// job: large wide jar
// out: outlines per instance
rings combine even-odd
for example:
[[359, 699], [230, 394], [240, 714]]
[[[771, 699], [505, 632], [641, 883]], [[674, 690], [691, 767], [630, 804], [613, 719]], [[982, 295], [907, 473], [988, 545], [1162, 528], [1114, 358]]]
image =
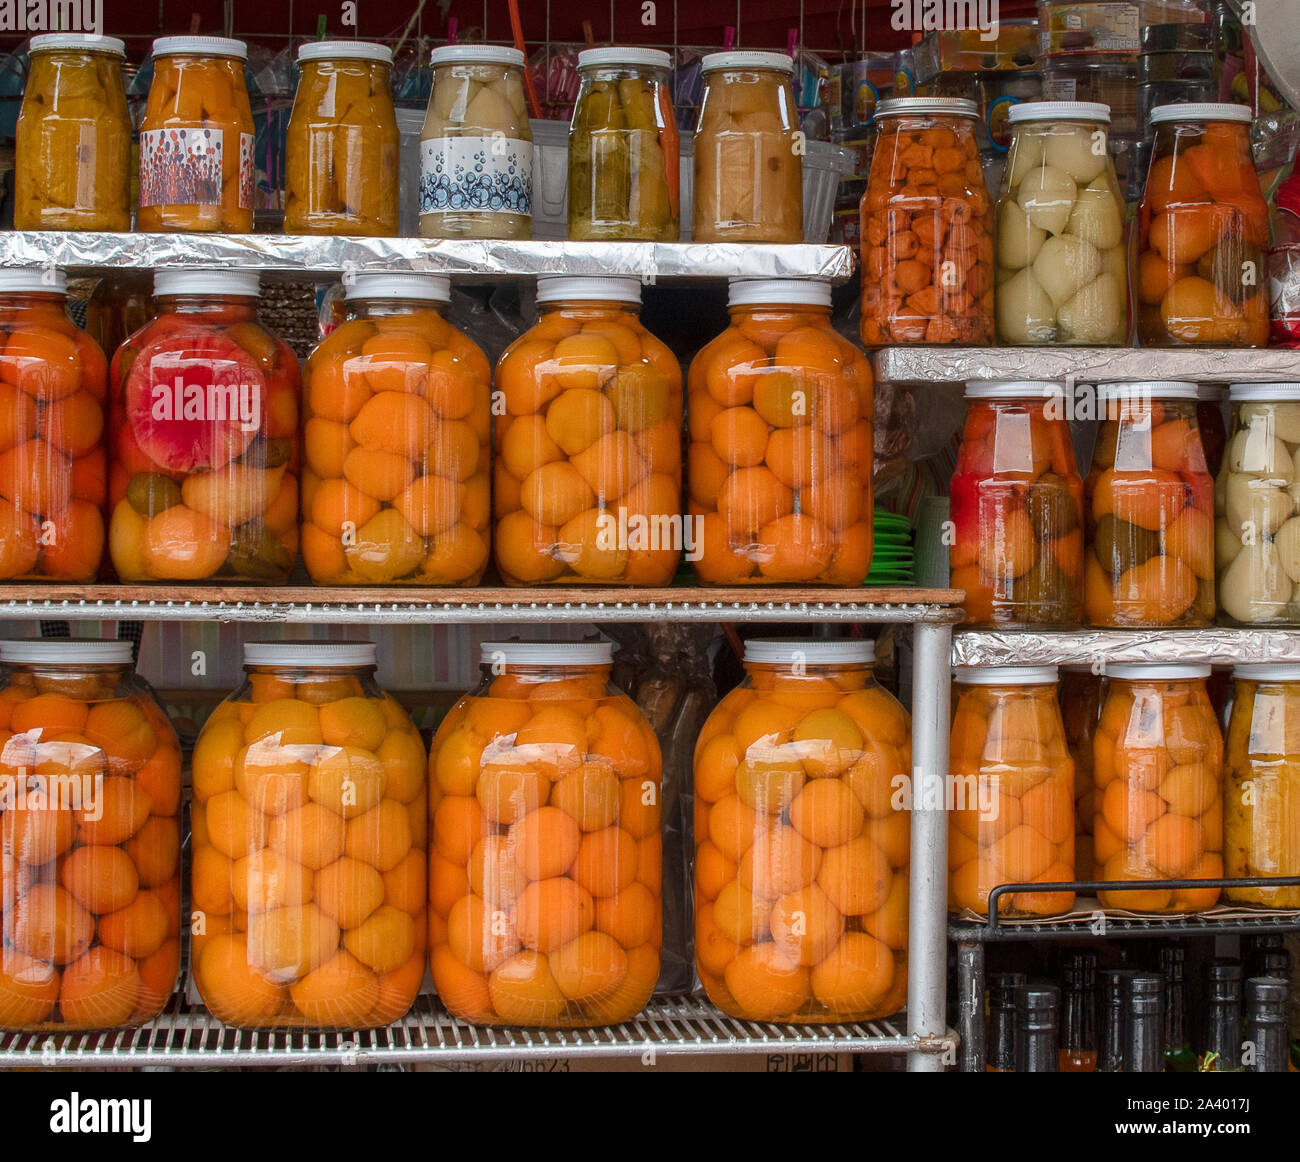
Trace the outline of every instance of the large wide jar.
[[1103, 385], [1099, 390], [1102, 420], [1085, 489], [1086, 531], [1085, 574], [1085, 610], [1089, 624], [1102, 627], [1204, 627], [1212, 623], [1215, 607], [1214, 574], [1214, 483], [1208, 471], [1199, 435], [1195, 384], [1169, 381]]
[[712, 1003], [737, 1019], [801, 1023], [855, 1021], [884, 1016], [898, 1009], [906, 999], [911, 753], [910, 719], [903, 707], [874, 681], [871, 671], [875, 651], [868, 641], [749, 640], [745, 646], [746, 679], [719, 703], [701, 730], [694, 756], [694, 876], [697, 971]]
[[376, 648], [368, 642], [276, 642], [244, 645], [245, 681], [206, 719], [193, 754], [191, 889], [192, 972], [202, 1001], [220, 1021], [239, 1026], [375, 1027], [390, 1024], [408, 1011], [425, 974], [427, 796], [425, 747], [405, 711], [375, 682]]
[[1266, 261], [1270, 230], [1268, 210], [1253, 163], [1249, 135], [1252, 113], [1247, 106], [1215, 104], [1174, 104], [1153, 109], [1150, 120], [1155, 129], [1154, 153], [1138, 215], [1136, 282], [1139, 302], [1138, 337], [1143, 346], [1264, 347], [1268, 343], [1270, 327]]
[[83, 230], [124, 232], [130, 229], [129, 171], [132, 125], [126, 102], [122, 72], [124, 43], [114, 38], [68, 33], [32, 37], [29, 47], [29, 71], [17, 123], [14, 160], [14, 228], [21, 230]]
[[687, 465], [689, 525], [696, 543], [689, 558], [702, 585], [801, 583], [859, 587], [867, 576], [872, 551], [873, 375], [864, 354], [834, 330], [830, 322], [831, 290], [828, 281], [809, 279], [733, 279], [729, 292], [730, 327], [695, 356], [688, 375], [689, 448]]
[[569, 134], [568, 231], [570, 239], [677, 241], [679, 234], [679, 196], [680, 140], [668, 83], [671, 55], [658, 50], [614, 47], [584, 50], [578, 57], [581, 85]]
[[[955, 707], [950, 740], [951, 805], [948, 831], [949, 911], [988, 915], [990, 892], [1000, 884], [1070, 882], [1075, 879], [1074, 765], [1067, 748], [1057, 694], [1057, 667], [958, 667], [954, 672]], [[1046, 916], [1071, 910], [1074, 893], [1022, 891], [1002, 894], [997, 901], [999, 915]]]
[[466, 44], [441, 47], [432, 51], [432, 88], [420, 142], [419, 229], [423, 237], [510, 239], [530, 238], [533, 191], [533, 143], [523, 90], [524, 52], [512, 48]]
[[495, 558], [503, 579], [509, 585], [568, 583], [663, 586], [674, 577], [689, 529], [681, 516], [681, 366], [670, 350], [642, 326], [639, 317], [641, 285], [633, 278], [542, 276], [537, 282], [538, 323], [505, 351], [496, 369], [493, 427], [495, 457], [493, 493]]
[[1083, 484], [1076, 469], [1062, 385], [1048, 382], [976, 382], [966, 385], [967, 417], [950, 490], [953, 543], [950, 550], [951, 585], [965, 591], [966, 623], [981, 626], [1072, 626], [1079, 622], [1082, 610], [1083, 557]]
[[[1300, 876], [1300, 665], [1239, 665], [1233, 669], [1234, 695], [1228, 724], [1224, 769], [1224, 875], [1230, 879], [1260, 876]], [[1224, 888], [1225, 903], [1274, 908], [1300, 908], [1300, 887], [1261, 886]]]
[[1097, 729], [1104, 692], [1104, 678], [1090, 665], [1077, 664], [1060, 667], [1059, 703], [1062, 713], [1066, 744], [1074, 764], [1075, 870], [1079, 880], [1093, 880], [1096, 871], [1093, 834], [1095, 815], [1093, 764], [1093, 738]]
[[1127, 341], [1129, 328], [1124, 200], [1109, 152], [1110, 107], [1092, 102], [1048, 102], [1013, 104], [1009, 116], [1013, 136], [1002, 179], [997, 212], [997, 337], [1004, 344], [1061, 345], [1121, 345]]
[[803, 240], [802, 152], [798, 114], [792, 89], [793, 60], [779, 53], [738, 51], [706, 55], [701, 62], [704, 88], [694, 142], [693, 239], [697, 242], [799, 243]]
[[994, 270], [993, 203], [987, 191], [975, 135], [978, 107], [974, 101], [954, 98], [904, 98], [881, 102], [876, 109], [877, 138], [866, 191], [860, 202], [862, 248], [860, 334], [868, 348], [897, 344], [991, 344], [994, 330]]
[[355, 275], [345, 283], [349, 319], [316, 347], [307, 361], [304, 387], [302, 555], [314, 583], [321, 585], [474, 585], [487, 564], [490, 514], [490, 364], [480, 349], [444, 317], [451, 295], [447, 276], [388, 273]]
[[255, 184], [254, 128], [244, 70], [248, 47], [241, 41], [218, 37], [182, 36], [161, 38], [152, 44], [154, 72], [140, 132], [138, 229], [142, 231], [251, 233]]
[[1233, 429], [1216, 483], [1216, 549], [1218, 599], [1222, 618], [1232, 624], [1300, 624], [1300, 516], [1296, 515], [1300, 493], [1296, 456], [1300, 451], [1300, 383], [1284, 384], [1236, 384], [1229, 389]]
[[106, 501], [104, 432], [107, 397], [107, 360], [97, 344], [66, 317], [66, 275], [54, 269], [0, 268], [0, 498], [0, 580], [94, 581], [99, 573], [105, 541], [104, 509]]
[[155, 274], [155, 299], [159, 314], [117, 350], [111, 365], [112, 399], [109, 441], [110, 555], [122, 581], [235, 581], [283, 585], [292, 570], [298, 547], [298, 362], [289, 346], [262, 327], [255, 316], [259, 277], [255, 272], [178, 271]]
[[156, 1017], [173, 994], [180, 962], [181, 751], [173, 727], [145, 684], [133, 675], [131, 642], [50, 639], [2, 643], [0, 653], [5, 669], [0, 687], [0, 854], [3, 858], [0, 899], [4, 920], [0, 964], [0, 1027], [15, 1029], [100, 1029], [138, 1024]]
[[433, 979], [441, 1001], [455, 1017], [472, 1023], [564, 1027], [612, 1024], [632, 1019], [648, 1001], [658, 979], [662, 938], [661, 755], [655, 734], [634, 703], [609, 682], [612, 648], [608, 643], [535, 643], [513, 641], [482, 644], [482, 681], [442, 720], [429, 755], [431, 830], [429, 938]]
[[392, 236], [398, 234], [398, 175], [399, 137], [391, 90], [392, 50], [380, 44], [346, 40], [311, 42], [298, 47], [300, 74], [285, 142], [287, 179], [284, 228], [287, 233]]

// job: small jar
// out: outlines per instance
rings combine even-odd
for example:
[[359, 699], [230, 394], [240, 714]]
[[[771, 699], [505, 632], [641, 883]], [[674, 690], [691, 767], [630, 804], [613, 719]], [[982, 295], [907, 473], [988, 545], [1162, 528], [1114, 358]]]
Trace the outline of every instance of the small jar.
[[[1212, 667], [1199, 664], [1115, 664], [1108, 666], [1106, 695], [1093, 744], [1095, 792], [1094, 849], [1099, 881], [1136, 881], [1162, 879], [1210, 879], [1223, 877], [1222, 739], [1205, 686]], [[1217, 902], [1220, 888], [1098, 891], [1102, 906], [1149, 913], [1185, 913], [1206, 910]]]
[[537, 285], [538, 323], [506, 349], [496, 368], [495, 388], [505, 411], [494, 414], [493, 542], [497, 566], [507, 585], [574, 584], [664, 586], [674, 577], [690, 526], [681, 519], [681, 368], [672, 352], [642, 326], [639, 317], [641, 286], [635, 278], [542, 276]]
[[129, 338], [114, 356], [109, 375], [113, 386], [109, 438], [110, 554], [121, 581], [228, 581], [274, 585], [288, 581], [298, 549], [298, 362], [288, 345], [262, 327], [255, 314], [259, 277], [255, 271], [160, 271], [155, 274], [156, 317]]
[[963, 438], [949, 492], [955, 540], [950, 550], [951, 586], [965, 590], [966, 623], [980, 626], [1071, 626], [1079, 623], [1082, 610], [1083, 542], [1082, 485], [1075, 463], [1062, 386], [1051, 382], [969, 383], [966, 388], [968, 407]]
[[58, 269], [0, 268], [0, 476], [0, 580], [90, 582], [98, 577], [105, 543], [105, 413], [107, 401], [107, 361], [98, 346], [66, 317], [66, 275]]
[[5, 803], [0, 823], [4, 875], [0, 880], [0, 909], [4, 914], [3, 953], [0, 957], [0, 1028], [38, 1030], [106, 1029], [140, 1024], [157, 1016], [172, 997], [180, 962], [181, 751], [174, 729], [145, 683], [133, 674], [131, 642], [49, 639], [0, 643], [0, 723], [3, 729], [0, 774]]
[[[954, 672], [954, 710], [950, 746], [951, 808], [949, 814], [949, 910], [987, 916], [991, 889], [1001, 884], [1068, 882], [1075, 880], [1074, 765], [1067, 748], [1057, 694], [1057, 667], [957, 667]], [[1069, 911], [1075, 901], [1073, 892], [1023, 892], [1001, 894], [998, 904], [999, 915], [1044, 916]]]
[[217, 37], [179, 36], [156, 39], [152, 48], [154, 72], [140, 132], [138, 229], [147, 232], [207, 232], [248, 233], [252, 231], [255, 182], [254, 129], [244, 70], [248, 47], [241, 41]]
[[696, 355], [688, 376], [688, 516], [696, 544], [691, 558], [696, 576], [705, 585], [804, 583], [859, 587], [867, 577], [872, 550], [873, 377], [868, 359], [830, 326], [831, 287], [824, 279], [731, 279], [729, 298], [731, 326]]
[[610, 683], [610, 644], [509, 642], [482, 643], [480, 684], [453, 707], [438, 729], [429, 755], [431, 823], [430, 934], [432, 976], [442, 1003], [457, 1018], [476, 1024], [566, 1027], [614, 1024], [632, 1019], [649, 1000], [659, 975], [662, 931], [661, 755], [655, 734], [633, 701]]
[[531, 235], [533, 171], [533, 140], [523, 90], [524, 52], [512, 48], [470, 44], [439, 47], [432, 52], [432, 88], [420, 143], [419, 227], [421, 236], [437, 238], [528, 239]]
[[1095, 735], [1105, 688], [1105, 679], [1088, 665], [1068, 665], [1060, 667], [1059, 701], [1062, 713], [1066, 744], [1074, 764], [1075, 870], [1079, 880], [1093, 880], [1096, 873], [1093, 846], [1094, 816], [1093, 739]]
[[780, 53], [739, 51], [709, 54], [700, 62], [704, 85], [694, 143], [693, 239], [697, 242], [796, 243], [803, 241], [802, 157], [798, 139], [799, 123], [792, 85], [793, 59]]
[[244, 644], [244, 680], [205, 721], [192, 754], [191, 967], [202, 1002], [223, 1023], [238, 1026], [379, 1027], [400, 1019], [414, 1002], [426, 969], [427, 788], [424, 745], [405, 711], [375, 681], [376, 646], [365, 642], [282, 641]]
[[1109, 151], [1110, 108], [1100, 103], [1044, 101], [1013, 105], [1009, 115], [1013, 136], [1001, 184], [997, 213], [997, 337], [1002, 344], [1115, 346], [1126, 343], [1129, 329], [1124, 200]]
[[1091, 626], [1204, 628], [1212, 623], [1215, 608], [1214, 567], [1213, 481], [1208, 472], [1199, 435], [1195, 384], [1159, 381], [1102, 385], [1098, 390], [1101, 424], [1085, 491], [1087, 549], [1085, 553], [1085, 610]]
[[750, 640], [745, 643], [745, 679], [718, 704], [700, 732], [694, 755], [694, 876], [697, 970], [712, 1003], [736, 1019], [804, 1024], [874, 1019], [896, 1011], [906, 999], [910, 830], [911, 724], [906, 710], [873, 679], [874, 648], [869, 641]]
[[862, 342], [870, 348], [896, 344], [942, 344], [989, 345], [993, 340], [994, 300], [993, 204], [985, 183], [975, 131], [979, 113], [977, 103], [963, 98], [901, 98], [881, 102], [876, 111], [877, 136], [867, 187], [860, 204], [862, 246], [860, 327]]
[[391, 90], [392, 51], [384, 45], [347, 40], [310, 42], [299, 47], [297, 55], [300, 74], [286, 136], [285, 159], [287, 177], [284, 228], [286, 233], [394, 236], [398, 234], [398, 178], [399, 136]]
[[1268, 210], [1253, 163], [1249, 135], [1252, 113], [1248, 106], [1217, 104], [1175, 104], [1156, 107], [1149, 118], [1155, 131], [1153, 158], [1139, 209], [1136, 278], [1139, 304], [1138, 337], [1143, 346], [1264, 347], [1270, 338], [1270, 315], [1266, 258], [1270, 231]]
[[1251, 384], [1233, 384], [1229, 393], [1232, 421], [1232, 433], [1216, 484], [1216, 545], [1218, 597], [1221, 615], [1228, 624], [1300, 624], [1300, 516], [1295, 515], [1300, 497], [1300, 482], [1294, 458], [1300, 450], [1300, 384]]
[[304, 386], [302, 555], [315, 585], [474, 585], [487, 563], [490, 513], [490, 365], [483, 351], [444, 318], [451, 296], [448, 276], [405, 273], [362, 273], [345, 281], [348, 320], [316, 347], [307, 361]]
[[16, 127], [14, 225], [17, 230], [83, 230], [124, 232], [130, 230], [129, 170], [132, 126], [125, 96], [122, 67], [125, 54], [122, 40], [68, 32], [32, 37], [29, 47], [29, 71]]

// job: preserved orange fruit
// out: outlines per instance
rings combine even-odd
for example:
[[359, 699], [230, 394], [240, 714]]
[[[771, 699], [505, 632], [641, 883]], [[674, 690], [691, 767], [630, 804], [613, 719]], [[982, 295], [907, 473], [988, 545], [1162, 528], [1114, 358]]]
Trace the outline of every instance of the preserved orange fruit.
[[734, 1017], [762, 1021], [837, 1022], [881, 1017], [901, 1007], [906, 997], [910, 797], [902, 791], [911, 778], [910, 718], [904, 708], [872, 679], [872, 644], [859, 641], [750, 640], [745, 644], [746, 679], [719, 703], [701, 730], [694, 754], [696, 968], [712, 1003]]
[[1093, 743], [1104, 695], [1104, 679], [1086, 665], [1061, 666], [1060, 699], [1066, 743], [1074, 763], [1075, 837], [1075, 869], [1078, 880], [1093, 880], [1097, 869], [1093, 849], [1093, 833], [1095, 813], [1095, 795], [1093, 773]]
[[51, 640], [6, 642], [0, 648], [0, 660], [7, 668], [0, 694], [0, 908], [5, 918], [0, 950], [0, 1027], [22, 1029], [93, 1029], [135, 1025], [157, 1016], [173, 993], [180, 962], [181, 751], [170, 722], [143, 682], [134, 677], [130, 641]]
[[192, 967], [204, 1004], [224, 1023], [243, 1026], [376, 1027], [404, 1016], [418, 993], [426, 961], [426, 754], [418, 732], [402, 708], [375, 683], [376, 649], [371, 643], [278, 642], [245, 644], [245, 682], [211, 714], [200, 733], [193, 756], [191, 901]]
[[454, 1016], [473, 1023], [556, 1027], [612, 1024], [630, 1019], [646, 1004], [658, 980], [662, 931], [660, 804], [661, 758], [655, 734], [632, 701], [609, 685], [611, 647], [606, 643], [551, 644], [512, 642], [482, 644], [483, 680], [443, 719], [429, 755], [431, 968], [440, 999]]

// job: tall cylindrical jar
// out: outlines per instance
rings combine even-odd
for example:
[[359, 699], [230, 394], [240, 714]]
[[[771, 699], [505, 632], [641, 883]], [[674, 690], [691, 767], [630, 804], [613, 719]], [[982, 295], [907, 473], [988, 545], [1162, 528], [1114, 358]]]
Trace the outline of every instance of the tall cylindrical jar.
[[1075, 868], [1079, 880], [1093, 880], [1096, 871], [1093, 834], [1095, 814], [1093, 764], [1093, 742], [1104, 697], [1105, 679], [1090, 665], [1075, 664], [1060, 667], [1059, 697], [1067, 747], [1074, 762]]

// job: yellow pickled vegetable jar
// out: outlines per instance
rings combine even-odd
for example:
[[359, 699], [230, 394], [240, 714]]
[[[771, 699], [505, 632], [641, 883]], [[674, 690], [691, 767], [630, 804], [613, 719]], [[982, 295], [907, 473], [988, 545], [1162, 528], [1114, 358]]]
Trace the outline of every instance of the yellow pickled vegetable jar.
[[301, 72], [287, 133], [286, 164], [288, 178], [285, 231], [289, 233], [395, 236], [398, 230], [398, 170], [399, 136], [391, 93], [392, 50], [383, 45], [345, 40], [313, 42], [299, 47], [297, 58]]
[[16, 229], [126, 231], [130, 229], [129, 171], [131, 127], [122, 78], [123, 41], [112, 38], [78, 34], [62, 33], [33, 37], [30, 44], [30, 68], [16, 130], [14, 224]]
[[254, 129], [244, 74], [247, 46], [241, 41], [219, 37], [176, 36], [153, 41], [154, 75], [140, 132], [138, 229], [148, 232], [212, 232], [245, 233], [252, 231], [255, 170], [253, 157]]

